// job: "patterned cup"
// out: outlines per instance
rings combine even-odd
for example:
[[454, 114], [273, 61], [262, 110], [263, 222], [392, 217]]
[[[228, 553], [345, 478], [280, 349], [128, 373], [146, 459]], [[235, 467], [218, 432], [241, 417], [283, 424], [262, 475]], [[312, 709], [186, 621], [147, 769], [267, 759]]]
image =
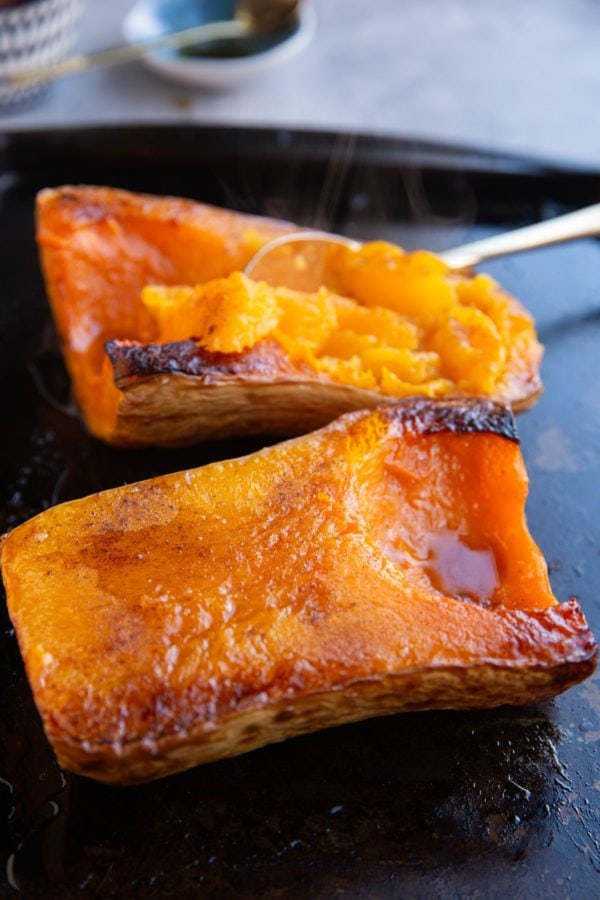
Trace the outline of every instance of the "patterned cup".
[[61, 60], [67, 55], [74, 43], [85, 0], [28, 0], [8, 6], [4, 3], [0, 8], [0, 107], [30, 98], [42, 89], [42, 85], [15, 86], [2, 82], [10, 75], [24, 69], [31, 69]]

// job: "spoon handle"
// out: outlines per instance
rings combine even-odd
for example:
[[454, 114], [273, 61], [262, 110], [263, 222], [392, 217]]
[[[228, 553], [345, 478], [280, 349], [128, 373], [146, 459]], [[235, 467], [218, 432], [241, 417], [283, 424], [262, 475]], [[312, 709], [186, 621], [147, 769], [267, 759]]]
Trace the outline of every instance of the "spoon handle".
[[133, 44], [124, 45], [106, 50], [71, 57], [55, 63], [33, 69], [21, 69], [6, 76], [6, 82], [13, 85], [36, 84], [52, 80], [67, 75], [79, 73], [91, 69], [126, 63], [142, 58], [150, 52], [162, 49], [178, 49], [196, 44], [217, 40], [243, 37], [248, 34], [248, 26], [244, 21], [236, 19], [202, 24]]
[[577, 211], [525, 227], [479, 240], [450, 250], [439, 255], [450, 268], [458, 270], [468, 268], [488, 259], [551, 245], [579, 238], [600, 235], [600, 204], [596, 204]]

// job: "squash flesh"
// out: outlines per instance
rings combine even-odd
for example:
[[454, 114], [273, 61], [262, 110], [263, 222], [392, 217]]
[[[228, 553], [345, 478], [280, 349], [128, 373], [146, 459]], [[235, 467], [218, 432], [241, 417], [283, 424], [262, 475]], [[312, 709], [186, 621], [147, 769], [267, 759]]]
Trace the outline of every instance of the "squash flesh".
[[[109, 782], [143, 780], [324, 725], [407, 708], [484, 706], [546, 698], [591, 672], [596, 645], [576, 605], [558, 605], [550, 590], [543, 559], [527, 531], [523, 511], [527, 480], [517, 444], [494, 429], [494, 411], [478, 402], [457, 420], [454, 409], [437, 413], [415, 403], [348, 415], [319, 432], [245, 457], [120, 488], [50, 509], [14, 531], [2, 544], [2, 567], [9, 607], [37, 704], [62, 765]], [[436, 540], [450, 534], [472, 553], [492, 554], [498, 581], [491, 594], [460, 582], [455, 566], [471, 568], [474, 557], [454, 552], [431, 559]], [[321, 703], [328, 712], [320, 717], [313, 712]]]

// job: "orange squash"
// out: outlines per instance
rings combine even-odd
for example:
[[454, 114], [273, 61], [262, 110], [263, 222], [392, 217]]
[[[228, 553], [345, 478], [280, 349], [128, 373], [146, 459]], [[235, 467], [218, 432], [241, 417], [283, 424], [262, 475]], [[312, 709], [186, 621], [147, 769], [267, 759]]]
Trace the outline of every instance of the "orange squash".
[[550, 697], [588, 676], [594, 669], [597, 648], [576, 600], [558, 604], [551, 592], [543, 559], [527, 530], [524, 514], [527, 480], [510, 412], [486, 400], [438, 403], [414, 400], [345, 415], [322, 430], [245, 457], [122, 487], [49, 509], [13, 531], [4, 541], [0, 555], [9, 608], [45, 731], [63, 767], [106, 782], [125, 783], [150, 779], [319, 728], [401, 710], [526, 704]]
[[[243, 278], [238, 272], [262, 243], [294, 227], [171, 198], [154, 198], [101, 188], [78, 187], [41, 192], [38, 202], [38, 238], [47, 287], [77, 399], [89, 428], [97, 436], [117, 445], [186, 444], [205, 438], [252, 432], [296, 434], [322, 425], [340, 413], [416, 394], [430, 397], [484, 395], [525, 409], [538, 396], [541, 352], [531, 317], [489, 278], [457, 276], [430, 252], [407, 254], [385, 243], [369, 244], [355, 253], [342, 248], [331, 254], [326, 273], [326, 290], [315, 296], [270, 291]], [[208, 312], [219, 325], [219, 341], [207, 334]]]

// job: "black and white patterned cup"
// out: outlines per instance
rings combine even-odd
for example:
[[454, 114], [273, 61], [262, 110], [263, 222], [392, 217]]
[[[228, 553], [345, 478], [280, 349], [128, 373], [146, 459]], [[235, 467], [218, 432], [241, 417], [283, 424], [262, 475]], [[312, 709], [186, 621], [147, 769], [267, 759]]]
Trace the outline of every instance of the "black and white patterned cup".
[[74, 44], [85, 0], [28, 0], [12, 6], [0, 7], [0, 107], [26, 100], [42, 90], [42, 85], [12, 85], [6, 82], [7, 77], [22, 70], [28, 70], [56, 62], [66, 57]]

